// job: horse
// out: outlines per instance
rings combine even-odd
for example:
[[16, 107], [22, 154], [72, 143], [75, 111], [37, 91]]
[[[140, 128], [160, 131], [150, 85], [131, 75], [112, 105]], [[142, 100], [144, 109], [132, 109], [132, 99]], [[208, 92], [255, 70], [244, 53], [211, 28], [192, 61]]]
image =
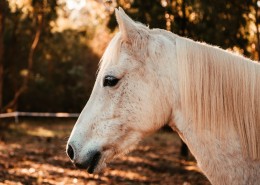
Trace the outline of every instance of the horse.
[[73, 128], [67, 144], [67, 154], [76, 167], [86, 170], [90, 173], [99, 173], [113, 158], [128, 152], [146, 136], [156, 131], [167, 124], [177, 132], [195, 157], [200, 168], [212, 184], [219, 185], [255, 185], [260, 183], [260, 65], [256, 62], [239, 55], [208, 44], [191, 40], [162, 29], [151, 29], [140, 23], [134, 21], [120, 8], [115, 10], [115, 13], [119, 28], [119, 32], [114, 36], [106, 49], [100, 61], [97, 77], [90, 97]]

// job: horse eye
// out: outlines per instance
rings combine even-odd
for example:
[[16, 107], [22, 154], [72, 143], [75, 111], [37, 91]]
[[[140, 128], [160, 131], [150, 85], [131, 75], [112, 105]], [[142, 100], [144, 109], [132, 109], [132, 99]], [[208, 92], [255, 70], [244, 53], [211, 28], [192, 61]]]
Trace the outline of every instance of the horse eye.
[[107, 75], [109, 76], [105, 76], [103, 83], [104, 88], [106, 86], [107, 86], [111, 87], [116, 85], [118, 83], [119, 79], [115, 78], [117, 77], [111, 76]]

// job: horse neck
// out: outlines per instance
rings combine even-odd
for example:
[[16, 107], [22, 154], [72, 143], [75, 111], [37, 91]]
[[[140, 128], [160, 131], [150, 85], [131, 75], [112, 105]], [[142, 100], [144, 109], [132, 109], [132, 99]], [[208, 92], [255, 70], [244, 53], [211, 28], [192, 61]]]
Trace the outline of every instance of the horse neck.
[[[169, 32], [165, 32], [166, 36], [170, 39], [172, 43], [169, 47], [171, 51], [171, 59], [170, 63], [166, 63], [167, 67], [171, 72], [169, 75], [171, 80], [171, 88], [172, 90], [170, 96], [169, 94], [169, 99], [172, 103], [172, 113], [171, 118], [169, 124], [173, 129], [177, 131], [180, 136], [188, 145], [195, 155], [203, 157], [205, 152], [207, 153], [216, 144], [223, 144], [223, 148], [230, 144], [234, 145], [234, 148], [239, 148], [239, 144], [238, 140], [239, 140], [236, 132], [233, 127], [229, 127], [227, 136], [223, 139], [221, 139], [214, 134], [210, 130], [206, 131], [198, 132], [196, 125], [192, 122], [190, 120], [185, 112], [181, 107], [182, 102], [181, 102], [180, 81], [178, 72], [179, 64], [179, 60], [178, 62], [179, 57], [177, 51], [177, 44], [176, 46], [177, 39], [182, 40], [186, 40], [178, 36]], [[208, 145], [209, 147], [202, 151], [199, 145], [203, 146]], [[189, 51], [189, 52], [197, 53], [193, 51]], [[235, 151], [230, 151], [233, 152]]]
[[[178, 81], [178, 68], [176, 48], [176, 40], [179, 36], [172, 33], [168, 31], [160, 29], [152, 29], [153, 33], [158, 35], [161, 36], [164, 42], [163, 46], [164, 54], [162, 57], [160, 52], [159, 54], [159, 58], [156, 58], [155, 63], [155, 68], [157, 69], [158, 73], [157, 75], [161, 77], [160, 78], [162, 86], [163, 94], [162, 96], [166, 96], [167, 101], [169, 102], [171, 111], [172, 111], [173, 107], [176, 107], [178, 103], [179, 97], [178, 99], [179, 94]], [[161, 49], [160, 47], [159, 50]]]
[[[241, 145], [239, 141], [239, 137], [234, 127], [230, 126], [226, 133], [225, 138], [219, 138], [209, 130], [205, 130], [198, 132], [194, 123], [190, 119], [186, 117], [187, 114], [181, 108], [181, 102], [179, 86], [178, 71], [176, 71], [178, 67], [178, 62], [176, 56], [176, 48], [172, 47], [173, 52], [172, 53], [171, 70], [175, 70], [174, 74], [171, 75], [172, 80], [172, 84], [173, 94], [171, 101], [173, 102], [172, 107], [172, 115], [171, 120], [169, 124], [170, 127], [177, 131], [177, 132], [187, 145], [195, 157], [197, 161], [199, 166], [212, 183], [213, 184], [241, 184], [241, 182], [245, 184], [246, 180], [246, 176], [251, 173], [249, 164], [253, 165], [252, 163], [243, 157], [241, 150]], [[244, 170], [248, 172], [248, 174], [244, 176], [236, 171], [236, 169], [242, 171]], [[237, 166], [238, 163], [241, 166]]]

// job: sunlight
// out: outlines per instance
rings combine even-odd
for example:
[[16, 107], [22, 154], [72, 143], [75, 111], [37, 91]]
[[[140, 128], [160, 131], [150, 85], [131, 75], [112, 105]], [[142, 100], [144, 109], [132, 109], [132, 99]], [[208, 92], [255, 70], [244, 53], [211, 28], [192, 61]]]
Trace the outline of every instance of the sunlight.
[[58, 16], [57, 20], [51, 22], [52, 30], [54, 32], [61, 32], [64, 30], [69, 29], [80, 30], [85, 31], [88, 27], [92, 29], [99, 25], [102, 25], [102, 22], [108, 18], [106, 8], [104, 4], [98, 1], [92, 0], [58, 0], [58, 4], [61, 8], [57, 9], [57, 12]]
[[18, 8], [19, 9], [24, 13], [26, 14], [27, 13], [31, 11], [32, 11], [31, 2], [30, 0], [7, 0], [9, 1], [9, 5], [11, 12], [15, 12]]
[[45, 137], [53, 137], [58, 134], [54, 132], [56, 131], [39, 126], [37, 127], [29, 127], [27, 123], [22, 123], [18, 126], [14, 126], [14, 128], [21, 131], [22, 130], [27, 134], [34, 136]]
[[40, 127], [34, 130], [29, 130], [28, 129], [27, 134], [34, 136], [47, 137], [54, 137], [54, 135], [55, 135], [53, 131], [46, 129], [42, 127]]
[[[135, 163], [143, 163], [145, 159], [144, 159], [140, 157], [128, 156], [122, 156], [120, 159], [124, 161], [127, 161]], [[147, 163], [147, 160], [146, 161]]]
[[201, 173], [203, 172], [196, 166], [186, 166], [183, 168], [189, 171], [195, 171]]
[[83, 8], [86, 4], [86, 1], [84, 0], [67, 0], [66, 3], [67, 8], [70, 10], [79, 10]]
[[109, 173], [114, 176], [117, 176], [125, 178], [132, 179], [130, 180], [136, 179], [144, 181], [148, 179], [146, 176], [130, 171], [116, 170], [111, 170]]

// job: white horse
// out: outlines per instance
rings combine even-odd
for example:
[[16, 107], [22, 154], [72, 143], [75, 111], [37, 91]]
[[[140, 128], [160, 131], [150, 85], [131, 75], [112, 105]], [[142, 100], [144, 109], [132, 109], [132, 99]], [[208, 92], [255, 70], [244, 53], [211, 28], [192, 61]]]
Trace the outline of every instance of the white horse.
[[161, 29], [150, 29], [143, 25], [135, 22], [125, 14], [120, 7], [116, 12], [116, 16], [119, 26], [120, 32], [115, 35], [101, 59], [100, 68], [92, 94], [75, 125], [68, 141], [67, 152], [72, 161], [77, 167], [87, 169], [89, 173], [98, 172], [104, 168], [109, 161], [116, 156], [127, 152], [145, 136], [156, 131], [167, 123], [179, 134], [194, 155], [199, 166], [208, 178], [212, 184], [223, 185], [260, 185], [260, 68], [259, 64], [236, 54], [202, 43], [192, 41]]

